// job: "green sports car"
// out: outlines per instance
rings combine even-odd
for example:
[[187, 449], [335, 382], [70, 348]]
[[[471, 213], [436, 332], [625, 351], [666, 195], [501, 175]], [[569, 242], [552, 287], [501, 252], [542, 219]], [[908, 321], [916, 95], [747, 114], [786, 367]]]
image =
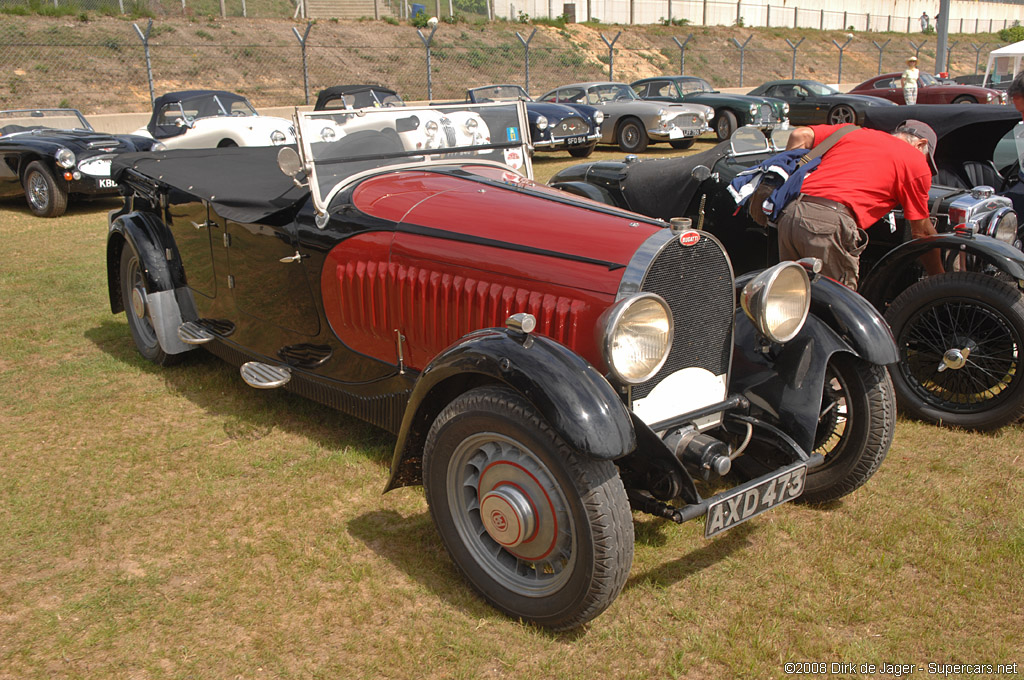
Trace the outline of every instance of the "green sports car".
[[698, 103], [713, 107], [716, 113], [710, 124], [720, 141], [729, 139], [733, 131], [743, 125], [756, 125], [763, 128], [788, 127], [789, 104], [781, 100], [767, 97], [721, 93], [704, 79], [693, 76], [660, 76], [641, 79], [631, 84], [642, 99], [678, 103]]

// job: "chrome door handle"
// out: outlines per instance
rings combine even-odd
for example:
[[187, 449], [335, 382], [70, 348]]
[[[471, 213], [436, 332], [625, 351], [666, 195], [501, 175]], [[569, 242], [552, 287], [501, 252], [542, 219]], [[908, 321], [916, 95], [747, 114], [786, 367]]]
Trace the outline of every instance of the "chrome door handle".
[[210, 226], [210, 222], [209, 221], [205, 221], [202, 223], [197, 223], [193, 221], [191, 223], [194, 228], [198, 230]]
[[304, 258], [297, 250], [293, 256], [287, 256], [279, 259], [280, 263], [291, 263], [300, 262]]

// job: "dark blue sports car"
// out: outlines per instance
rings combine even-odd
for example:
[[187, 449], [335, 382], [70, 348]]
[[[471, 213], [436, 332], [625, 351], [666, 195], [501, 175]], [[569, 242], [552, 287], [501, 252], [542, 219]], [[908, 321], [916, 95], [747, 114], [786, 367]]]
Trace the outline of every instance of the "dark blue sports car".
[[517, 85], [491, 85], [467, 90], [467, 101], [474, 103], [496, 102], [522, 100], [526, 105], [532, 146], [535, 150], [548, 151], [567, 150], [572, 157], [585, 158], [592, 153], [601, 136], [600, 125], [604, 119], [604, 114], [598, 108], [587, 106], [571, 107], [554, 103], [534, 101], [524, 89]]

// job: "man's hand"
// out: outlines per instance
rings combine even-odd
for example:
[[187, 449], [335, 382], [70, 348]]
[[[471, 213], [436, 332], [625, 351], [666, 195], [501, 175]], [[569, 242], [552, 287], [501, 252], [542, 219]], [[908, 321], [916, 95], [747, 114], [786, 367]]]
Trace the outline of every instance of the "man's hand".
[[814, 133], [809, 127], [801, 126], [793, 129], [787, 142], [786, 150], [799, 149], [808, 149], [812, 148], [814, 140]]
[[[916, 239], [936, 234], [937, 233], [930, 218], [924, 218], [917, 220], [908, 220], [912, 237]], [[936, 248], [922, 255], [920, 259], [926, 270], [929, 275], [935, 275], [944, 273], [939, 251]]]

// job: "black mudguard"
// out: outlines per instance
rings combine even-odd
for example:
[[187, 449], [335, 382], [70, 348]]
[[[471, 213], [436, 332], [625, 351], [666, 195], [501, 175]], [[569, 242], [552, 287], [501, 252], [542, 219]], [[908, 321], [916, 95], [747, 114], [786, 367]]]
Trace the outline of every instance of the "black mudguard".
[[587, 198], [606, 205], [618, 207], [625, 207], [621, 201], [616, 201], [612, 193], [602, 187], [583, 181], [559, 181], [551, 184], [552, 187], [569, 193]]
[[934, 249], [956, 250], [976, 256], [1020, 282], [1024, 281], [1024, 253], [1010, 245], [985, 235], [964, 236], [951, 232], [914, 239], [894, 248], [883, 257], [863, 276], [859, 293], [878, 307], [899, 294], [900, 290], [891, 290], [892, 283], [900, 279], [899, 275], [914, 263], [921, 255]]
[[164, 224], [153, 214], [142, 212], [131, 212], [113, 218], [108, 232], [107, 257], [108, 290], [112, 314], [124, 311], [121, 302], [119, 272], [121, 251], [126, 245], [134, 250], [143, 266], [147, 292], [152, 293], [173, 290], [184, 285], [184, 274], [175, 251], [170, 262], [167, 257], [170, 236]]
[[630, 415], [620, 397], [604, 377], [582, 358], [561, 344], [542, 336], [527, 335], [506, 329], [495, 328], [474, 332], [441, 353], [423, 370], [413, 388], [399, 432], [386, 491], [419, 482], [423, 442], [434, 419], [449, 402], [467, 390], [480, 385], [503, 383], [524, 396], [571, 447], [584, 455], [603, 460], [612, 460], [629, 454], [636, 448], [637, 442]]
[[878, 365], [889, 365], [899, 361], [899, 354], [890, 328], [883, 316], [868, 300], [836, 281], [822, 276], [813, 277], [811, 288], [811, 303], [809, 319], [816, 318], [823, 322], [848, 344], [855, 354], [869, 362]]

